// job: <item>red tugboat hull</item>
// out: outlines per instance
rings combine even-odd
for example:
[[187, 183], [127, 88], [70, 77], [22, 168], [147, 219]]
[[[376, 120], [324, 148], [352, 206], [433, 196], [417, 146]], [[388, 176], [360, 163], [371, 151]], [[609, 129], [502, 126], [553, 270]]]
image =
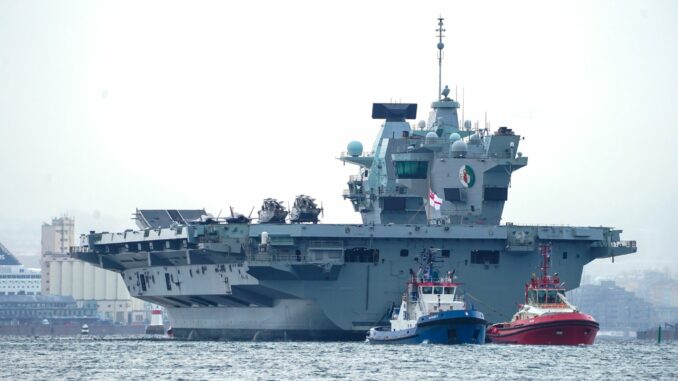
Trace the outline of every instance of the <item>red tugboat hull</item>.
[[599, 324], [589, 315], [578, 312], [567, 312], [558, 314], [548, 315], [522, 320], [517, 320], [510, 323], [503, 323], [492, 325], [487, 331], [487, 336], [491, 342], [509, 344], [538, 345], [590, 345], [594, 343], [596, 335], [599, 329]]

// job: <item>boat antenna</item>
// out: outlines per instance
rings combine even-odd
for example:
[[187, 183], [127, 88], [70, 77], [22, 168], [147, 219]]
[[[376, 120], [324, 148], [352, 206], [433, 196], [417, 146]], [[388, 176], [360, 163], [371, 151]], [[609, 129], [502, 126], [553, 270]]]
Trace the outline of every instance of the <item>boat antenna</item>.
[[442, 40], [444, 36], [443, 33], [445, 30], [443, 27], [443, 22], [444, 18], [440, 17], [438, 19], [438, 29], [435, 30], [438, 34], [439, 41], [437, 45], [438, 52], [439, 74], [439, 87], [438, 94], [439, 100], [442, 100], [442, 57], [443, 59], [442, 51], [444, 47], [444, 42], [443, 44]]
[[540, 254], [542, 257], [542, 264], [540, 269], [542, 274], [542, 278], [547, 278], [548, 276], [550, 260], [551, 252], [551, 243], [543, 243], [539, 245]]

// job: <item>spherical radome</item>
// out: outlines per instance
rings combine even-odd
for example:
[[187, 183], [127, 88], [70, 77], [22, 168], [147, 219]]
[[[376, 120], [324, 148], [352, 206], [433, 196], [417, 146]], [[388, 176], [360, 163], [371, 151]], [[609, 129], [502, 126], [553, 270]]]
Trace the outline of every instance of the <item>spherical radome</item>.
[[464, 157], [466, 154], [468, 150], [467, 145], [464, 141], [460, 140], [456, 140], [452, 145], [451, 148], [451, 152], [453, 157]]
[[350, 156], [359, 156], [362, 154], [363, 150], [363, 146], [361, 142], [357, 141], [351, 141], [347, 146], [347, 151]]

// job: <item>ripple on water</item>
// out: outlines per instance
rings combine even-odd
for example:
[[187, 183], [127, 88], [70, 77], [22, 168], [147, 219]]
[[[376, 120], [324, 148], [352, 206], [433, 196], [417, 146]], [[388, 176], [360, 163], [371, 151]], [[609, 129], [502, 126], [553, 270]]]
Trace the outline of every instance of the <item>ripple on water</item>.
[[599, 340], [594, 346], [570, 347], [552, 347], [485, 345], [440, 346], [432, 345], [404, 346], [375, 346], [364, 343], [256, 342], [193, 342], [139, 338], [18, 337], [0, 337], [0, 355], [3, 365], [0, 369], [0, 379], [127, 379], [131, 378], [174, 379], [191, 379], [285, 380], [290, 379], [358, 379], [362, 380], [425, 379], [553, 380], [572, 379], [677, 379], [678, 342], [657, 343], [642, 341]]

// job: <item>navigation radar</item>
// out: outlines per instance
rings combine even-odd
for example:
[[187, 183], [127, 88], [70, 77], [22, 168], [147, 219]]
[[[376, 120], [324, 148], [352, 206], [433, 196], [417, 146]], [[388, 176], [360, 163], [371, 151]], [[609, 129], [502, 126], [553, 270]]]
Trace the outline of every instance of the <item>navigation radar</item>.
[[445, 99], [448, 99], [448, 94], [449, 96], [450, 91], [449, 87], [446, 85], [441, 94], [442, 94]]

